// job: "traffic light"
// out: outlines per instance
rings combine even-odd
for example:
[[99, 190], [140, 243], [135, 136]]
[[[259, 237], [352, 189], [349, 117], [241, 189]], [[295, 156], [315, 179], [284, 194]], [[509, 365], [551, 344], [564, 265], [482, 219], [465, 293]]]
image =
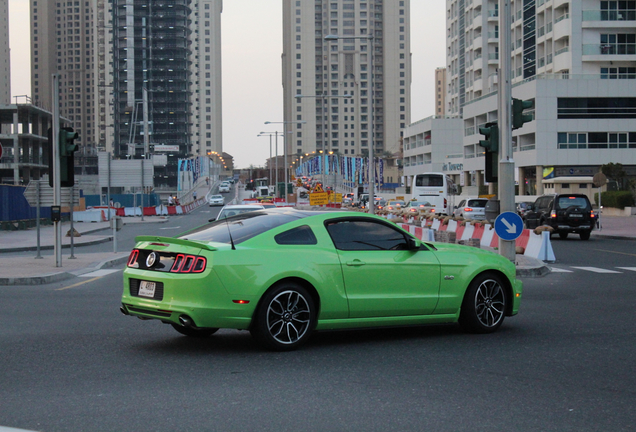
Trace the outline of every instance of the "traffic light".
[[525, 114], [522, 112], [526, 109], [533, 108], [534, 106], [534, 102], [530, 100], [522, 100], [513, 98], [512, 103], [512, 129], [518, 129], [522, 127], [524, 123], [529, 122], [533, 120], [533, 114]]
[[[78, 150], [78, 145], [73, 142], [78, 138], [78, 133], [74, 132], [73, 128], [68, 127], [60, 128], [58, 144], [59, 145], [60, 167], [60, 179], [61, 187], [70, 187], [74, 185], [74, 152]], [[49, 127], [48, 132], [49, 164], [49, 185], [54, 188], [53, 167], [54, 163], [53, 158], [53, 146], [52, 131]]]
[[499, 134], [497, 122], [489, 122], [491, 123], [486, 123], [484, 127], [480, 127], [479, 130], [480, 134], [484, 135], [485, 139], [479, 141], [479, 145], [485, 148], [485, 180], [488, 182], [497, 182], [498, 178], [499, 150]]
[[59, 137], [60, 161], [61, 187], [70, 187], [74, 185], [74, 152], [78, 150], [78, 145], [74, 143], [74, 140], [78, 138], [78, 133], [74, 132], [73, 128], [68, 127], [60, 128]]

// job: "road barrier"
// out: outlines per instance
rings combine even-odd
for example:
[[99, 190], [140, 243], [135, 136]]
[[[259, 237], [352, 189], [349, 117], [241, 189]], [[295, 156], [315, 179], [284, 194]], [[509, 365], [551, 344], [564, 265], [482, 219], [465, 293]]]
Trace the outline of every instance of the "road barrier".
[[[478, 239], [481, 247], [497, 248], [499, 244], [499, 239], [492, 224], [474, 221], [458, 221], [450, 218], [438, 219], [424, 219], [420, 225], [416, 225], [412, 219], [397, 224], [421, 240], [428, 241], [436, 241], [435, 233], [454, 233], [454, 242], [467, 243]], [[549, 231], [536, 232], [525, 228], [515, 242], [515, 246], [523, 248], [523, 255], [539, 259], [549, 263], [556, 260], [551, 244]], [[445, 238], [450, 239], [451, 235]]]

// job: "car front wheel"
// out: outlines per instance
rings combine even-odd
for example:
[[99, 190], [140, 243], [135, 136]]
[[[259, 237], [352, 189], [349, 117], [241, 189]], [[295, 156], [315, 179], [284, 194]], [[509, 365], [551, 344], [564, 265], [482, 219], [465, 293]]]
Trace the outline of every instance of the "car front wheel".
[[264, 295], [256, 312], [250, 332], [257, 341], [266, 348], [278, 351], [288, 351], [296, 349], [307, 341], [316, 325], [316, 310], [313, 299], [307, 290], [301, 286], [294, 284], [281, 284]]
[[496, 331], [500, 326], [504, 320], [507, 303], [507, 297], [505, 289], [500, 277], [492, 274], [483, 274], [476, 277], [469, 286], [465, 294], [461, 308], [459, 322], [464, 330], [471, 333], [490, 333]]

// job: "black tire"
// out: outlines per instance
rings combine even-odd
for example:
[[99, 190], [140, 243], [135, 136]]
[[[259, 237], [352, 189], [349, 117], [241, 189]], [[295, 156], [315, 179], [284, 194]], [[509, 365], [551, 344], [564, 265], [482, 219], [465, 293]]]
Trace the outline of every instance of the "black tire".
[[196, 337], [201, 338], [208, 337], [215, 333], [220, 329], [216, 328], [194, 328], [182, 326], [178, 324], [171, 323], [172, 327], [178, 332], [183, 335], [191, 337]]
[[269, 291], [264, 295], [255, 313], [254, 320], [250, 329], [252, 336], [265, 348], [277, 351], [290, 351], [298, 348], [307, 342], [316, 325], [317, 315], [315, 304], [313, 299], [307, 290], [301, 286], [291, 283], [282, 283]]
[[558, 234], [561, 240], [562, 239], [567, 239], [568, 236], [568, 232], [564, 231], [559, 231]]
[[500, 327], [504, 320], [506, 312], [508, 299], [506, 290], [500, 276], [487, 273], [482, 273], [473, 280], [466, 291], [462, 304], [459, 319], [459, 323], [466, 332], [473, 333], [491, 333], [495, 331]]
[[591, 230], [585, 230], [587, 231], [582, 231], [579, 233], [581, 240], [589, 240], [591, 232]]

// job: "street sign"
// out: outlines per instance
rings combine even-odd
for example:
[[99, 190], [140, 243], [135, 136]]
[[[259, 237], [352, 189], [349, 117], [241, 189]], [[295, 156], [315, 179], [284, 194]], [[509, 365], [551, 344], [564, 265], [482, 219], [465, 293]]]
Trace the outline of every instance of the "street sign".
[[503, 212], [496, 218], [494, 227], [496, 233], [500, 239], [509, 241], [516, 240], [521, 234], [523, 230], [523, 221], [517, 213], [513, 212]]
[[[40, 182], [40, 207], [48, 207], [54, 205], [54, 188], [50, 187], [48, 181], [38, 180], [31, 180], [23, 193], [30, 207], [37, 207], [37, 183]], [[70, 194], [71, 188], [61, 188], [61, 205], [70, 205]], [[80, 194], [79, 187], [73, 187], [74, 195], [73, 203], [78, 204], [79, 202]]]
[[310, 201], [310, 205], [314, 206], [315, 205], [326, 205], [329, 203], [328, 194], [325, 192], [317, 192], [315, 193], [310, 193], [309, 195]]

